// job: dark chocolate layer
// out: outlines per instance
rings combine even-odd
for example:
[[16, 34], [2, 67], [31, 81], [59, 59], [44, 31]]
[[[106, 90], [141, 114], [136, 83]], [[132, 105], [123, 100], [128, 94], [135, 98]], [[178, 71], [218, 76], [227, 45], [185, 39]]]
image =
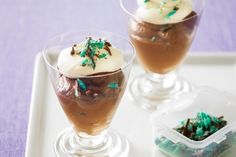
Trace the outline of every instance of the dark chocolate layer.
[[[99, 133], [106, 128], [107, 128], [110, 122], [122, 96], [124, 91], [124, 77], [123, 72], [120, 70], [114, 73], [103, 73], [92, 75], [97, 77], [87, 77], [74, 79], [68, 78], [62, 75], [60, 78], [60, 82], [57, 91], [57, 95], [59, 99], [63, 109], [66, 114], [68, 118], [72, 123], [78, 132], [84, 132], [88, 134], [94, 135]], [[105, 76], [100, 76], [103, 74]]]

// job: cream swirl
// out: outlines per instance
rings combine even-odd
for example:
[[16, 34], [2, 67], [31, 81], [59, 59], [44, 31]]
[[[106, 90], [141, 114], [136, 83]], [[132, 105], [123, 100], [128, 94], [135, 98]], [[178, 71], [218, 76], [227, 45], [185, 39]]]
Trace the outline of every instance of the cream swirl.
[[189, 15], [192, 11], [193, 6], [192, 5], [192, 1], [190, 0], [138, 0], [138, 2], [139, 8], [137, 9], [136, 16], [140, 19], [146, 22], [148, 22], [154, 24], [161, 24], [176, 23], [182, 20]]
[[[72, 47], [67, 48], [63, 50], [62, 51], [59, 56], [58, 59], [57, 65], [60, 72], [61, 73], [66, 76], [71, 78], [75, 78], [80, 76], [84, 76], [105, 72], [112, 72], [120, 69], [122, 66], [124, 62], [123, 56], [121, 52], [122, 51], [117, 48], [113, 47], [107, 42], [100, 40], [95, 40], [91, 39], [90, 42], [91, 40], [90, 46], [88, 42], [89, 41], [78, 44], [77, 44]], [[93, 46], [91, 43], [93, 42]]]

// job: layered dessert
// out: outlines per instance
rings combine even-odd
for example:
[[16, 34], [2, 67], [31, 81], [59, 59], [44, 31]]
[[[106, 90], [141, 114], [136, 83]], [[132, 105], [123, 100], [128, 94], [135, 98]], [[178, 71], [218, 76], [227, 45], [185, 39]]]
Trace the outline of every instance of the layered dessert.
[[152, 72], [156, 73], [163, 74], [167, 73], [175, 69], [180, 64], [187, 52], [191, 44], [193, 38], [193, 34], [198, 20], [198, 17], [196, 13], [193, 9], [192, 0], [138, 0], [138, 4], [139, 6], [135, 14], [135, 18], [132, 18], [129, 24], [129, 33], [131, 40], [136, 48], [137, 49], [137, 53], [142, 64], [146, 70]]
[[109, 125], [124, 91], [124, 75], [121, 69], [124, 62], [123, 56], [121, 52], [118, 48], [112, 46], [108, 41], [101, 39], [96, 40], [89, 37], [84, 41], [62, 50], [58, 58], [57, 66], [60, 73], [61, 74], [57, 88], [57, 95], [64, 111], [68, 118], [72, 123], [76, 131], [86, 133], [90, 135], [96, 135], [100, 133]]

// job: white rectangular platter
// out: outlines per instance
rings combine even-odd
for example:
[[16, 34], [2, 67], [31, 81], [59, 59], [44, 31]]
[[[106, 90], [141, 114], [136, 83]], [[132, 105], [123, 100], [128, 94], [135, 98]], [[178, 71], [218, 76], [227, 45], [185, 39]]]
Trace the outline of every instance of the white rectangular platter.
[[[61, 108], [50, 83], [42, 56], [42, 54], [38, 54], [36, 58], [31, 103], [31, 105], [26, 150], [25, 157], [55, 157], [53, 146], [57, 135], [64, 129], [70, 126]], [[193, 53], [187, 57], [183, 67], [181, 68], [180, 73], [188, 80], [198, 85], [207, 85], [221, 90], [230, 92], [236, 95], [236, 56], [234, 53], [228, 54]], [[149, 113], [146, 112], [137, 107], [132, 101], [127, 89], [118, 110], [111, 125], [111, 127], [127, 137], [131, 146], [131, 157], [149, 157], [154, 156], [152, 148], [153, 144], [151, 127], [149, 121]], [[135, 64], [130, 75], [130, 80], [137, 75], [143, 72], [139, 65]], [[156, 156], [164, 157], [166, 156], [156, 151]], [[229, 151], [228, 155], [223, 156], [235, 156], [233, 152]]]

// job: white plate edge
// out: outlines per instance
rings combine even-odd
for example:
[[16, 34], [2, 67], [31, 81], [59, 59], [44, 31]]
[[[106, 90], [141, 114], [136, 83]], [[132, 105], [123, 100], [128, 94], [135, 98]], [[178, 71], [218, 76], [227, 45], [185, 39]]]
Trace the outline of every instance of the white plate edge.
[[37, 104], [37, 93], [39, 92], [38, 87], [41, 85], [37, 82], [39, 82], [41, 78], [37, 75], [41, 73], [40, 66], [39, 68], [42, 57], [42, 53], [38, 53], [36, 57], [35, 58], [34, 70], [33, 79], [32, 91], [31, 96], [30, 107], [29, 116], [27, 132], [26, 147], [25, 153], [25, 157], [32, 157], [31, 155], [32, 147], [34, 147], [33, 145], [33, 141], [35, 133], [34, 128], [35, 130], [35, 122], [37, 118], [38, 120], [38, 116], [37, 112], [36, 112], [39, 107], [39, 104], [38, 106], [34, 104]]

